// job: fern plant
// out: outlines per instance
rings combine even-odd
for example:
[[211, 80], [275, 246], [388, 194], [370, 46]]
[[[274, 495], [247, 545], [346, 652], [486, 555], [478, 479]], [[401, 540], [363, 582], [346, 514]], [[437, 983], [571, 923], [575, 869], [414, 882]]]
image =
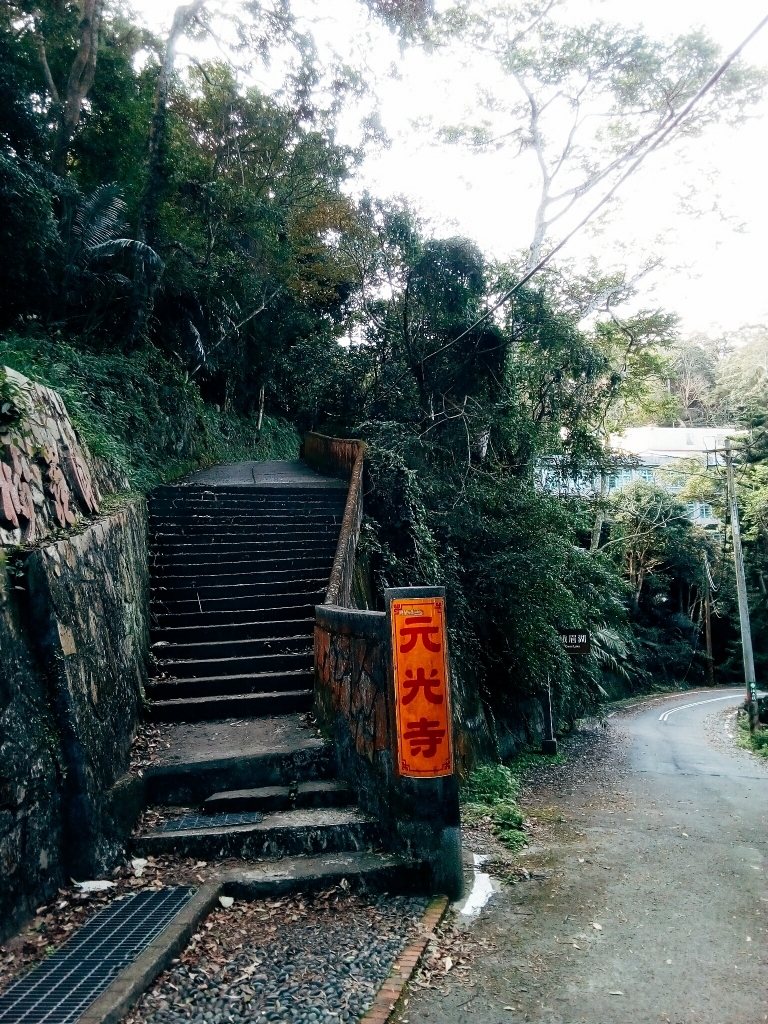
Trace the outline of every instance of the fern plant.
[[[63, 269], [62, 294], [65, 307], [89, 307], [93, 319], [95, 305], [93, 301], [102, 292], [108, 292], [111, 299], [117, 291], [129, 294], [136, 285], [142, 285], [147, 275], [157, 275], [163, 267], [161, 259], [149, 245], [128, 235], [127, 208], [120, 188], [115, 183], [101, 186], [79, 201], [75, 207], [66, 208], [62, 228], [65, 245]], [[129, 263], [129, 273], [125, 273], [126, 263]]]

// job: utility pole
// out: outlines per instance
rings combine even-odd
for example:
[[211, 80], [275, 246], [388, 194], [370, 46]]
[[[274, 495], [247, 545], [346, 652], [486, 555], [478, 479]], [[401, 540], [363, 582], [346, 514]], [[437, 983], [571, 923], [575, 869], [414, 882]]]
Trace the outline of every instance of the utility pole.
[[713, 655], [712, 644], [711, 621], [711, 589], [709, 581], [709, 574], [706, 553], [704, 555], [706, 586], [704, 601], [705, 637], [706, 649], [707, 677], [708, 686], [714, 686]]
[[758, 713], [755, 672], [746, 584], [740, 533], [739, 518], [730, 441], [726, 437], [725, 444], [725, 453], [728, 489], [738, 602], [748, 707], [751, 732], [757, 729]]

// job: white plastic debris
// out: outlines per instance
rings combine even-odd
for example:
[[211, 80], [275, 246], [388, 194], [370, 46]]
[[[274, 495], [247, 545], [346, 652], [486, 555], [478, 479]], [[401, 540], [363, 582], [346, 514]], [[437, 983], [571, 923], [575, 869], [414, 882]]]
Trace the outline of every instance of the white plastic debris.
[[232, 906], [234, 902], [234, 898], [230, 896], [219, 896], [219, 902], [223, 908], [228, 909]]
[[89, 881], [75, 882], [75, 887], [82, 892], [98, 892], [107, 890], [115, 885], [115, 882], [108, 880], [87, 880]]
[[134, 858], [131, 862], [135, 877], [141, 877], [148, 864], [148, 860], [144, 858]]

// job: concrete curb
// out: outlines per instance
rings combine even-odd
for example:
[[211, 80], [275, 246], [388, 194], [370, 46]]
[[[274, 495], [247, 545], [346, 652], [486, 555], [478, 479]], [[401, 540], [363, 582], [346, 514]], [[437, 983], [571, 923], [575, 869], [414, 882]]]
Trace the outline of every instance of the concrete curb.
[[385, 1024], [393, 1015], [408, 983], [411, 979], [425, 950], [434, 930], [443, 918], [449, 906], [449, 899], [445, 896], [437, 896], [430, 901], [420, 923], [423, 929], [422, 934], [410, 945], [399, 956], [388, 979], [383, 983], [366, 1015], [360, 1020], [360, 1024]]
[[223, 890], [223, 881], [215, 880], [202, 886], [190, 901], [133, 963], [123, 970], [79, 1018], [78, 1024], [117, 1024], [151, 984], [159, 974], [163, 972], [188, 944], [200, 921], [211, 912]]

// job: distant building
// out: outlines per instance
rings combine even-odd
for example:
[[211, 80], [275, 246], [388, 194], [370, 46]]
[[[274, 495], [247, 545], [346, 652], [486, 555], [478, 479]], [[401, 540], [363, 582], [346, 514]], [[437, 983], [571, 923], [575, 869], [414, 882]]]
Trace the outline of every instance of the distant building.
[[[627, 429], [622, 435], [610, 435], [610, 445], [617, 455], [629, 456], [635, 464], [618, 469], [608, 477], [607, 489], [610, 494], [633, 482], [642, 481], [656, 484], [675, 494], [682, 490], [683, 482], [674, 472], [679, 467], [681, 476], [684, 472], [684, 460], [695, 460], [704, 470], [723, 464], [722, 453], [726, 438], [736, 436], [744, 432], [735, 427], [706, 428], [664, 427], [639, 427]], [[538, 484], [542, 489], [563, 495], [590, 497], [600, 492], [601, 479], [599, 474], [581, 474], [578, 478], [562, 476], [558, 459], [544, 459], [538, 465]], [[699, 527], [716, 530], [721, 525], [710, 504], [696, 501], [688, 505], [689, 518]]]
[[[679, 493], [684, 485], [675, 479], [674, 468], [684, 460], [695, 460], [705, 469], [723, 464], [722, 453], [726, 438], [742, 433], [735, 427], [708, 428], [664, 427], [639, 427], [627, 429], [622, 435], [612, 435], [610, 439], [611, 448], [618, 453], [633, 456], [641, 462], [639, 466], [620, 470], [609, 478], [609, 493], [636, 480], [654, 482], [672, 493]], [[688, 505], [689, 518], [703, 528], [716, 529], [721, 525], [710, 504], [696, 501]]]

